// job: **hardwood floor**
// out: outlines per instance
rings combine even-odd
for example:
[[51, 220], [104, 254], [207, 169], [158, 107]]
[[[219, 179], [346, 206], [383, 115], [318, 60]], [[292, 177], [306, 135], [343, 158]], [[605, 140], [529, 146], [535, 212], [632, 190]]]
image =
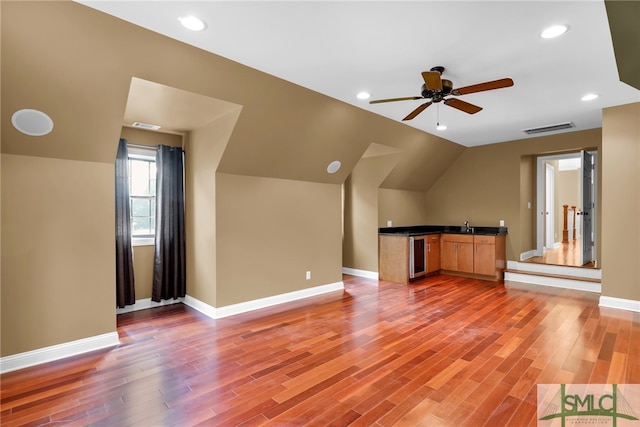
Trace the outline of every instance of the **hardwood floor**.
[[568, 266], [588, 268], [596, 268], [597, 262], [593, 261], [582, 265], [581, 259], [582, 243], [581, 239], [577, 239], [566, 243], [561, 243], [560, 247], [548, 250], [546, 250], [542, 256], [531, 258], [525, 261], [529, 263], [546, 264]]
[[407, 286], [344, 275], [346, 290], [215, 321], [181, 304], [119, 315], [120, 346], [2, 375], [0, 421], [3, 427], [23, 425], [106, 426], [237, 426], [271, 425], [276, 426], [536, 426], [536, 383], [640, 383], [640, 314], [598, 307], [598, 295], [576, 291], [522, 286], [505, 288], [502, 284], [448, 276], [431, 277]]

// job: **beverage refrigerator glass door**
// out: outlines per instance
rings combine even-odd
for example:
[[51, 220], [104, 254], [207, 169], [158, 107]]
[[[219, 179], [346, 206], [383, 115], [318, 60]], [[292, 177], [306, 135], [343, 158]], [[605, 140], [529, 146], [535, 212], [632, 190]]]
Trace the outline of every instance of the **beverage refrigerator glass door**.
[[409, 264], [410, 268], [409, 275], [410, 279], [426, 275], [426, 267], [427, 263], [426, 256], [427, 256], [425, 236], [414, 236], [410, 237], [409, 248]]

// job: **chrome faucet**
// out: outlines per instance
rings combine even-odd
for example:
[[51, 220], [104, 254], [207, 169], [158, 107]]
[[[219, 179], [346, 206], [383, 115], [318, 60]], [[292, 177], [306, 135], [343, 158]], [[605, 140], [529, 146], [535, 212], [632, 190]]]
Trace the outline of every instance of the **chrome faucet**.
[[468, 232], [470, 231], [469, 222], [470, 221], [464, 221], [465, 231]]

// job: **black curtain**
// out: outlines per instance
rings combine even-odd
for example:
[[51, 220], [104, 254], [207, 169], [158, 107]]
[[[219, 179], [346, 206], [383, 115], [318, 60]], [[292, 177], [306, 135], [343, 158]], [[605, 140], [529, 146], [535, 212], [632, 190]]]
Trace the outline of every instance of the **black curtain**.
[[186, 293], [186, 260], [184, 215], [185, 217], [184, 200], [184, 182], [183, 167], [184, 161], [183, 150], [179, 147], [172, 147], [159, 145], [156, 150], [156, 168], [157, 172], [156, 189], [156, 219], [154, 269], [152, 295], [152, 301], [159, 302], [163, 299], [172, 299], [184, 297]]
[[115, 164], [115, 172], [116, 244], [116, 299], [117, 307], [121, 308], [135, 303], [135, 297], [133, 263], [132, 236], [130, 220], [129, 182], [128, 171], [128, 160], [127, 141], [124, 139], [120, 139]]

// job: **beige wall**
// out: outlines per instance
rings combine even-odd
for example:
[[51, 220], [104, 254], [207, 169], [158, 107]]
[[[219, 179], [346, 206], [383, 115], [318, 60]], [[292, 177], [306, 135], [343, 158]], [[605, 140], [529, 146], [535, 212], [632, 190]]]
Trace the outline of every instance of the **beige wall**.
[[110, 164], [2, 154], [2, 275], [1, 279], [2, 307], [2, 356], [14, 354], [116, 331], [115, 321], [114, 166]]
[[[442, 176], [439, 181], [427, 192], [428, 220], [432, 224], [461, 224], [468, 219], [472, 226], [497, 226], [500, 219], [504, 219], [509, 231], [507, 239], [507, 259], [512, 260], [519, 259], [520, 253], [534, 249], [535, 241], [532, 242], [530, 229], [533, 225], [535, 208], [535, 189], [531, 184], [536, 170], [531, 164], [532, 156], [584, 149], [601, 147], [601, 129], [587, 131], [575, 132], [476, 147], [467, 149]], [[527, 201], [532, 201], [531, 210], [526, 207]], [[523, 221], [532, 224], [523, 228]]]
[[134, 268], [135, 294], [136, 300], [148, 299], [152, 297], [153, 275], [154, 253], [154, 246], [152, 245], [133, 246], [133, 262]]
[[380, 188], [378, 191], [378, 227], [387, 227], [387, 221], [392, 221], [392, 226], [399, 226], [422, 225], [427, 224], [427, 206], [426, 193], [417, 191], [396, 190]]
[[[218, 173], [216, 179], [217, 303], [218, 307], [342, 281], [341, 230], [342, 217], [341, 189], [340, 185], [234, 175]], [[311, 280], [305, 280], [305, 271], [311, 271]]]
[[612, 297], [636, 300], [640, 301], [640, 227], [640, 103], [604, 109], [603, 113], [602, 184], [602, 227], [604, 231], [602, 237], [602, 295]]
[[[190, 132], [186, 139], [185, 156], [186, 217], [187, 267], [187, 294], [213, 307], [218, 306], [217, 295], [216, 206], [216, 169], [239, 115], [239, 110], [218, 118], [207, 125]], [[246, 300], [253, 299], [248, 294]]]
[[341, 264], [345, 267], [368, 271], [378, 271], [378, 240], [379, 206], [378, 187], [399, 161], [399, 156], [395, 154], [363, 158], [360, 160], [343, 186], [344, 191], [343, 260]]

